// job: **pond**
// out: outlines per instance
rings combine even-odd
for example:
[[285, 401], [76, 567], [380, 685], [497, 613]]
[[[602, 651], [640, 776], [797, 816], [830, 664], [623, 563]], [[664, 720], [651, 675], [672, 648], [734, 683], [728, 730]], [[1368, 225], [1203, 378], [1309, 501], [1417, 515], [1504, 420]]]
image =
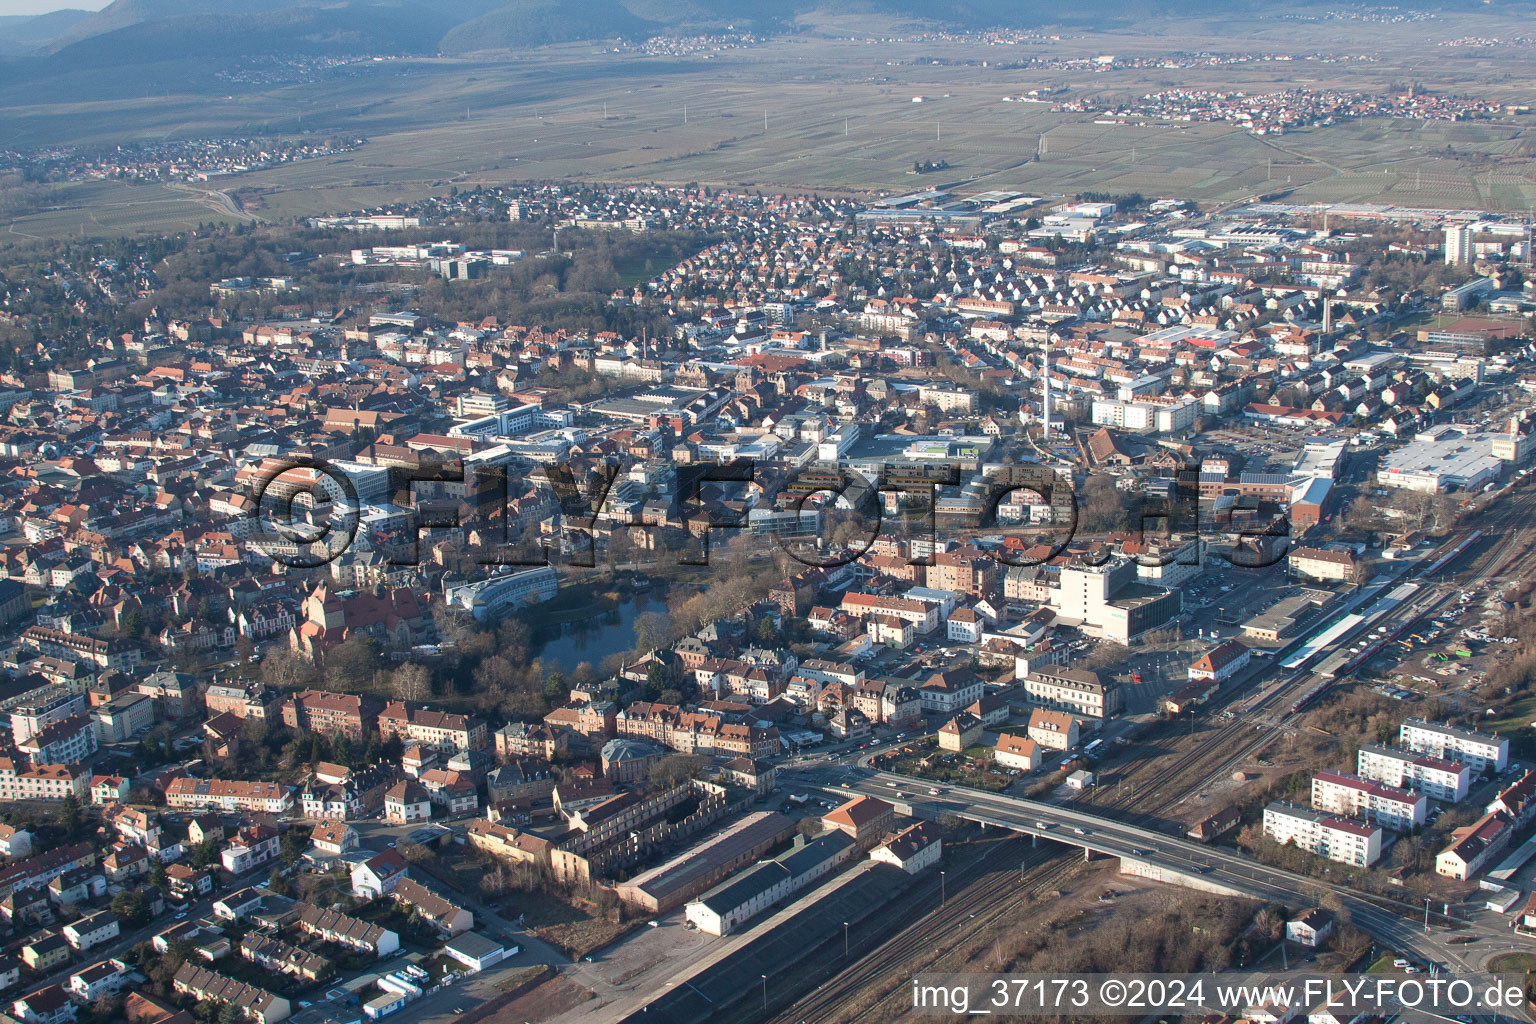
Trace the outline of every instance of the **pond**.
[[657, 593], [654, 598], [651, 591], [640, 591], [625, 594], [616, 608], [595, 613], [590, 617], [567, 623], [535, 626], [533, 655], [569, 674], [582, 661], [590, 662], [594, 669], [600, 669], [604, 659], [613, 654], [632, 650], [635, 645], [634, 620], [637, 615], [650, 610], [665, 611], [665, 604]]

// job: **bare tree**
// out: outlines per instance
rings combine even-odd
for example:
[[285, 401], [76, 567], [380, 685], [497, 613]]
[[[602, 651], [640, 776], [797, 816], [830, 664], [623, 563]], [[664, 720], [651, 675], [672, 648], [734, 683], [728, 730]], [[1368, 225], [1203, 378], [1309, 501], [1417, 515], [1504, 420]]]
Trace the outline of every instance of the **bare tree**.
[[424, 666], [416, 663], [407, 663], [402, 665], [391, 674], [390, 691], [398, 699], [404, 701], [420, 702], [430, 699], [432, 695], [432, 679], [430, 671]]

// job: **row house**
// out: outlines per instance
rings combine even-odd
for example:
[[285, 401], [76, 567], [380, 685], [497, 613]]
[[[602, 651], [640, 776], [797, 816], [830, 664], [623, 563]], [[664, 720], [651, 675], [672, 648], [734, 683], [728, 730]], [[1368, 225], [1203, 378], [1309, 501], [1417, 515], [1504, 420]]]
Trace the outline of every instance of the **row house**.
[[777, 727], [733, 723], [712, 712], [686, 711], [677, 706], [636, 702], [619, 714], [616, 721], [620, 735], [651, 740], [681, 753], [698, 754], [716, 753], [757, 758], [770, 757], [782, 751]]
[[1525, 826], [1536, 813], [1536, 769], [1526, 769], [1517, 780], [1499, 792], [1493, 801], [1488, 804], [1484, 811], [1504, 813], [1514, 822], [1516, 829]]
[[377, 925], [351, 917], [336, 910], [301, 902], [295, 905], [299, 915], [295, 925], [304, 933], [325, 941], [371, 956], [377, 959], [391, 955], [399, 949], [398, 934]]
[[54, 879], [68, 872], [92, 868], [96, 862], [96, 852], [92, 845], [81, 843], [50, 850], [7, 865], [0, 869], [0, 896], [45, 887]]
[[258, 642], [276, 636], [287, 635], [297, 624], [294, 607], [288, 603], [275, 600], [243, 608], [231, 606], [228, 610], [231, 624], [239, 636]]
[[218, 810], [227, 812], [258, 811], [283, 815], [294, 808], [293, 787], [273, 782], [199, 779], [183, 776], [171, 781], [166, 790], [167, 805], [175, 809], [198, 810]]
[[402, 877], [394, 887], [391, 894], [395, 901], [411, 908], [417, 919], [426, 921], [441, 938], [447, 939], [468, 931], [474, 926], [474, 917], [471, 912], [442, 898], [415, 881]]
[[189, 996], [200, 1002], [210, 1002], [232, 1006], [241, 1018], [259, 1024], [277, 1024], [290, 1016], [290, 1005], [287, 999], [267, 991], [188, 962], [183, 964], [173, 977], [172, 987], [176, 993]]
[[24, 630], [20, 638], [23, 645], [47, 656], [83, 661], [109, 671], [130, 672], [142, 662], [143, 652], [135, 646], [118, 640], [108, 640], [35, 625]]
[[372, 765], [355, 771], [341, 768], [333, 774], [325, 772], [318, 765], [314, 775], [300, 788], [298, 802], [304, 817], [313, 820], [345, 821], [360, 818], [377, 810], [382, 804], [385, 791], [393, 781], [393, 774], [388, 765]]
[[840, 610], [856, 618], [865, 619], [877, 616], [884, 616], [910, 623], [914, 633], [926, 636], [938, 628], [940, 605], [936, 602], [859, 592], [850, 592], [845, 594], [840, 604]]
[[320, 955], [258, 932], [250, 932], [242, 939], [238, 948], [241, 957], [269, 971], [313, 983], [323, 980], [334, 974], [334, 966], [331, 961]]

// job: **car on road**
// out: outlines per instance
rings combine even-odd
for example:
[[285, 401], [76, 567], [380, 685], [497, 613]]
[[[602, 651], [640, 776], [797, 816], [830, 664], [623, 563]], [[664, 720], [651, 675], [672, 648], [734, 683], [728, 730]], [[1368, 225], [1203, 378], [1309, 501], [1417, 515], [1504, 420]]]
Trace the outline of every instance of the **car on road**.
[[1074, 827], [1073, 831], [1077, 834], [1085, 836], [1089, 834], [1087, 830], [1081, 827]]

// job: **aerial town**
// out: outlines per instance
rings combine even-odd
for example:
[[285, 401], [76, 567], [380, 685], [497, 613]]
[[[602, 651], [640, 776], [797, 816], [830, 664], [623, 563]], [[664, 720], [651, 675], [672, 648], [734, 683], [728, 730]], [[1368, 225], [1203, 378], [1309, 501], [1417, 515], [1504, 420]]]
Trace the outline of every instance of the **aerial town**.
[[[1399, 970], [1480, 970], [1536, 930], [1536, 633], [1532, 469], [1536, 446], [1536, 288], [1529, 217], [1388, 205], [1290, 204], [1273, 195], [1211, 211], [1184, 200], [933, 188], [855, 198], [688, 187], [539, 185], [449, 190], [429, 200], [309, 218], [262, 239], [224, 229], [177, 241], [73, 245], [0, 279], [7, 346], [0, 354], [3, 687], [0, 691], [0, 983], [5, 1014], [22, 1024], [354, 1024], [383, 1017], [548, 1020], [852, 1019], [846, 1003], [883, 975], [937, 964], [1036, 891], [1090, 896], [1074, 914], [1159, 894], [1250, 902], [1292, 953]], [[510, 321], [495, 311], [500, 288], [554, 297], [580, 275], [602, 284], [603, 303]], [[176, 174], [214, 171], [180, 150], [145, 154]]]

